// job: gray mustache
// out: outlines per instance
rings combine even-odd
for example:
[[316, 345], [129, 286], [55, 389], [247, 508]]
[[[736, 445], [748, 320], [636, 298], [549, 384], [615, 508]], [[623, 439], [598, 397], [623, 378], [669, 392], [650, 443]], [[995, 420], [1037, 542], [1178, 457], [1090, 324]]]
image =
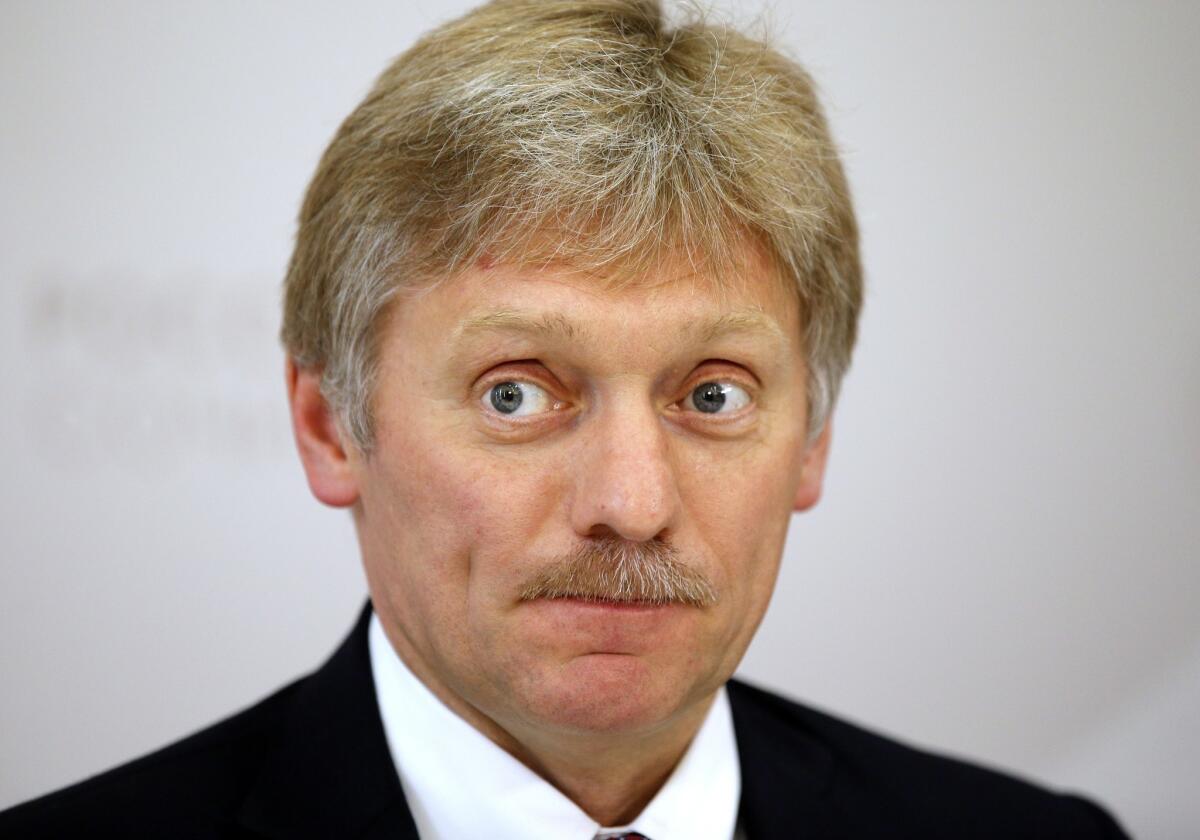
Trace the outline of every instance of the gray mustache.
[[705, 575], [680, 560], [676, 550], [662, 541], [637, 542], [609, 539], [582, 544], [572, 553], [552, 562], [521, 588], [521, 600], [576, 598], [587, 600], [661, 605], [675, 603], [700, 607], [712, 606], [718, 599], [716, 588]]

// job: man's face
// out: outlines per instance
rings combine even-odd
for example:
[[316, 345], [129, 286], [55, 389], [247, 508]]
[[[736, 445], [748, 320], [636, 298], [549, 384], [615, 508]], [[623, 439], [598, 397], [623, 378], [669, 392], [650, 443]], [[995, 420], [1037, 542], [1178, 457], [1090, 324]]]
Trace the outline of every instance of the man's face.
[[[580, 732], [650, 731], [702, 706], [733, 672], [764, 613], [774, 584], [790, 513], [817, 500], [827, 438], [806, 451], [805, 369], [797, 304], [764, 260], [753, 260], [743, 272], [741, 287], [718, 292], [707, 280], [671, 266], [631, 288], [614, 291], [569, 271], [480, 265], [429, 292], [399, 301], [383, 325], [374, 409], [376, 442], [370, 457], [352, 462], [358, 498], [356, 519], [373, 601], [392, 642], [417, 673], [439, 694], [468, 704], [511, 733], [529, 729]], [[522, 598], [545, 571], [590, 548], [632, 549], [666, 547], [689, 578], [710, 583], [717, 597], [706, 605], [623, 603], [568, 598]]]

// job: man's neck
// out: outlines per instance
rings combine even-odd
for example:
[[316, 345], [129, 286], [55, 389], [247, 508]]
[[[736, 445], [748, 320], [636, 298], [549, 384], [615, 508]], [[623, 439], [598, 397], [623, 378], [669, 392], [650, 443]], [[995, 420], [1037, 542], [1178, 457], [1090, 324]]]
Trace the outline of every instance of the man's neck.
[[[562, 792], [601, 825], [618, 826], [630, 823], [641, 813], [670, 776], [703, 722], [715, 694], [653, 733], [640, 732], [629, 735], [615, 735], [611, 733], [557, 734], [549, 735], [536, 731], [521, 732], [519, 737], [488, 719], [488, 723], [504, 732], [500, 738], [471, 718], [466, 719], [495, 742]], [[465, 717], [454, 705], [450, 707]]]

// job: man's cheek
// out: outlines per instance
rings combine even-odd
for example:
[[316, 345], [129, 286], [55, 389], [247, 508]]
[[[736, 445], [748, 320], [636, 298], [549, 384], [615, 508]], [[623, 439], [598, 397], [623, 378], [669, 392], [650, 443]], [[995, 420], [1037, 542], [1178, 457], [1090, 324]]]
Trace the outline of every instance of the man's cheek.
[[469, 519], [475, 535], [488, 541], [517, 539], [526, 540], [534, 538], [562, 510], [563, 476], [568, 474], [568, 463], [555, 458], [529, 456], [524, 459], [509, 457], [494, 457], [474, 462], [471, 480], [460, 482], [453, 490], [456, 503], [465, 520]]

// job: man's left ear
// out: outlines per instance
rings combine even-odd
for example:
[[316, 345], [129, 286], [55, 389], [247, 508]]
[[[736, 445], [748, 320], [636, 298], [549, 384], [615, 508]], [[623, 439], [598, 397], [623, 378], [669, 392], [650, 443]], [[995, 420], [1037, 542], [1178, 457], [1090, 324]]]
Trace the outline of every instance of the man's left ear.
[[809, 446], [805, 454], [800, 484], [794, 502], [794, 510], [798, 512], [807, 511], [817, 504], [821, 495], [824, 473], [831, 439], [832, 417], [826, 420], [823, 430], [816, 440]]

